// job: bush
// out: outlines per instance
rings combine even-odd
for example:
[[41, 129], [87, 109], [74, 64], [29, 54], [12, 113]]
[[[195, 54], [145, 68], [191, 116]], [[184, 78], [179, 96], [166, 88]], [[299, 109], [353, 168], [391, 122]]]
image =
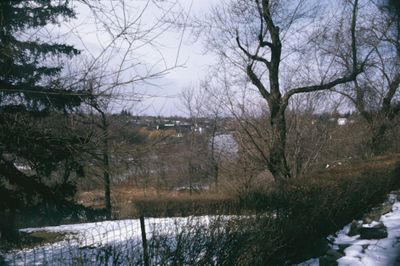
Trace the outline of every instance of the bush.
[[135, 200], [135, 206], [139, 214], [149, 217], [170, 217], [196, 215], [210, 215], [223, 214], [238, 213], [240, 212], [240, 208], [238, 204], [234, 199], [229, 198], [193, 197], [195, 198], [187, 197], [167, 197], [165, 198], [144, 198]]
[[[277, 241], [282, 247], [281, 251], [276, 251], [274, 256], [270, 256], [271, 250], [265, 247], [257, 257], [264, 257], [263, 262], [269, 265], [300, 262], [308, 257], [320, 255], [317, 252], [322, 252], [327, 243], [317, 244], [329, 234], [333, 233], [354, 219], [359, 217], [374, 205], [382, 202], [390, 191], [400, 187], [400, 159], [394, 156], [378, 158], [364, 162], [355, 163], [350, 166], [317, 172], [310, 176], [291, 180], [278, 184], [268, 193], [264, 194], [257, 192], [247, 196], [247, 205], [264, 212], [274, 215], [274, 227], [276, 232], [265, 232], [261, 229], [257, 234], [261, 242], [254, 241], [253, 246], [271, 246], [270, 241]], [[258, 264], [249, 260], [249, 264]], [[274, 238], [271, 238], [270, 233], [274, 234]], [[272, 260], [264, 260], [272, 257]]]
[[382, 202], [386, 196], [391, 190], [399, 187], [400, 175], [400, 160], [394, 160], [386, 158], [379, 158], [372, 161], [353, 164], [352, 166], [314, 173], [312, 176], [290, 180], [284, 183], [278, 184], [268, 191], [259, 190], [248, 194], [243, 199], [242, 205], [257, 211], [257, 215], [231, 217], [214, 220], [209, 226], [190, 224], [184, 229], [165, 238], [151, 238], [153, 257], [161, 260], [157, 263], [172, 265], [286, 265], [300, 262], [312, 257], [322, 255], [328, 247], [326, 236], [336, 231], [354, 219], [359, 217], [370, 208], [376, 204]]

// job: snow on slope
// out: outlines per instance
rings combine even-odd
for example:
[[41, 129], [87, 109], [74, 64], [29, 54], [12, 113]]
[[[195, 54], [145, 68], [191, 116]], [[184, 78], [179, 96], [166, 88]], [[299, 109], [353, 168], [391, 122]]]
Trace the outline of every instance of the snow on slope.
[[387, 228], [388, 232], [388, 238], [377, 240], [367, 240], [359, 239], [359, 236], [349, 237], [346, 234], [346, 230], [342, 230], [338, 235], [334, 242], [336, 245], [343, 244], [350, 244], [350, 246], [344, 250], [345, 256], [338, 260], [339, 265], [345, 266], [346, 265], [351, 265], [358, 266], [356, 265], [371, 266], [397, 265], [400, 263], [395, 261], [400, 255], [400, 202], [396, 202], [392, 208], [392, 212], [386, 214], [381, 217], [380, 221], [382, 221]]
[[[43, 245], [38, 247], [11, 252], [3, 255], [7, 264], [12, 265], [103, 265], [126, 264], [133, 265], [140, 264], [143, 258], [141, 232], [139, 219], [133, 219], [129, 220], [107, 221], [102, 222], [53, 226], [37, 228], [27, 228], [19, 230], [28, 233], [37, 231], [58, 232], [66, 234], [65, 240], [54, 243]], [[146, 228], [146, 235], [148, 239], [155, 235], [173, 236], [184, 230], [192, 230], [193, 225], [208, 226], [212, 220], [219, 219], [222, 217], [204, 216], [197, 217], [171, 218], [148, 218], [145, 220]], [[227, 216], [221, 219], [230, 219]]]
[[[392, 207], [392, 211], [386, 214], [381, 216], [380, 221], [387, 227], [388, 237], [384, 239], [372, 240], [360, 239], [360, 235], [353, 236], [351, 237], [347, 235], [350, 229], [351, 224], [346, 225], [343, 229], [337, 232], [334, 237], [330, 235], [329, 239], [333, 239], [333, 243], [332, 248], [338, 250], [340, 245], [349, 245], [344, 251], [345, 255], [337, 260], [339, 266], [391, 266], [400, 265], [400, 202], [395, 202]], [[318, 257], [299, 264], [301, 266], [319, 266], [319, 262]], [[389, 201], [397, 201], [396, 195], [391, 194], [389, 197]], [[371, 226], [377, 222], [372, 222]], [[367, 227], [368, 225], [364, 224], [363, 226]]]

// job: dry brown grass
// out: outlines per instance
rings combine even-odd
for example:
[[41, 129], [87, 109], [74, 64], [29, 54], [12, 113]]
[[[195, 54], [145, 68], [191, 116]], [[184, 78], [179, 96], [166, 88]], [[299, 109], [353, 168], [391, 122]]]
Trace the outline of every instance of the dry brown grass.
[[[232, 194], [225, 192], [218, 192], [209, 191], [188, 193], [190, 192], [180, 192], [165, 190], [158, 190], [154, 188], [140, 188], [128, 185], [118, 185], [112, 187], [111, 197], [115, 215], [119, 218], [128, 218], [137, 217], [141, 215], [154, 216], [184, 216], [194, 214], [205, 214], [211, 212], [219, 212], [227, 205], [233, 206], [234, 200]], [[82, 191], [77, 193], [76, 198], [78, 202], [88, 207], [99, 208], [104, 208], [104, 191], [99, 189], [88, 191]]]
[[324, 169], [316, 171], [303, 178], [309, 179], [320, 178], [321, 176], [325, 178], [349, 178], [359, 176], [364, 173], [368, 171], [383, 170], [394, 166], [400, 162], [400, 154], [392, 154], [394, 155], [380, 156], [375, 157], [365, 160], [352, 160], [344, 161], [342, 165], [336, 165], [332, 168]]
[[[180, 216], [224, 213], [225, 214], [249, 212], [256, 209], [263, 208], [267, 208], [270, 203], [266, 198], [272, 190], [280, 189], [277, 183], [271, 183], [268, 190], [260, 185], [250, 191], [243, 192], [245, 195], [238, 194], [237, 188], [223, 185], [226, 189], [219, 192], [212, 191], [194, 192], [191, 194], [188, 192], [179, 192], [168, 190], [158, 190], [154, 188], [140, 188], [129, 185], [116, 185], [112, 186], [112, 202], [114, 210], [114, 216], [117, 218], [130, 218], [137, 217], [141, 215], [152, 216]], [[363, 187], [365, 182], [369, 184], [368, 189], [373, 189], [373, 184], [377, 182], [376, 186], [382, 186], [382, 180], [378, 180], [380, 176], [387, 175], [386, 171], [395, 167], [400, 161], [400, 154], [377, 157], [364, 161], [359, 161], [349, 160], [332, 168], [324, 169], [315, 172], [307, 176], [292, 180], [285, 185], [287, 188], [292, 187], [297, 190], [300, 189], [308, 196], [315, 189], [325, 189], [333, 193], [340, 186], [353, 186], [357, 189]], [[77, 201], [88, 207], [99, 208], [104, 208], [104, 194], [101, 188], [89, 191], [82, 191], [77, 194]], [[371, 176], [366, 179], [362, 176]]]

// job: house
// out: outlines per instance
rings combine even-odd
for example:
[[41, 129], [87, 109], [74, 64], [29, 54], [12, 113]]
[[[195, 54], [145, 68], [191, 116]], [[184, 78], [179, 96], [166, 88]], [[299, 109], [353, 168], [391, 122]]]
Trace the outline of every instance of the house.
[[338, 118], [337, 121], [337, 125], [342, 126], [346, 125], [348, 123], [348, 119], [346, 118]]

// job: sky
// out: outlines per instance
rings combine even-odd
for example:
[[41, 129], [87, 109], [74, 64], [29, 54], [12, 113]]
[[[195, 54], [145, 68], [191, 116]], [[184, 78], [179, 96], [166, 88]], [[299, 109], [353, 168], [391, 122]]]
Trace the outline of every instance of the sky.
[[[74, 0], [77, 18], [63, 23], [57, 30], [62, 41], [73, 45], [83, 52], [78, 58], [84, 58], [86, 67], [94, 61], [102, 67], [101, 71], [124, 85], [119, 88], [118, 95], [110, 106], [109, 112], [117, 113], [124, 109], [135, 115], [151, 115], [160, 116], [189, 115], [180, 98], [182, 91], [189, 88], [198, 88], [201, 81], [206, 79], [210, 66], [217, 64], [217, 58], [205, 50], [204, 40], [195, 41], [189, 28], [183, 29], [164, 23], [157, 24], [158, 21], [184, 22], [196, 16], [201, 18], [203, 14], [209, 13], [211, 8], [221, 2], [217, 0]], [[103, 5], [105, 12], [89, 8], [84, 2], [91, 4]], [[153, 78], [139, 79], [146, 73], [156, 74], [160, 72], [164, 74]], [[180, 10], [189, 16], [176, 19], [171, 16]], [[296, 81], [298, 76], [302, 76], [297, 71], [295, 76], [288, 72], [287, 76]], [[121, 34], [120, 27], [132, 23], [129, 29]], [[111, 75], [117, 68], [124, 69], [120, 75]], [[105, 83], [104, 87], [110, 87], [108, 83], [116, 82], [110, 78]], [[117, 41], [113, 42], [112, 36], [118, 36]], [[125, 53], [130, 44], [130, 53]], [[177, 5], [171, 6], [171, 2], [177, 2]], [[166, 17], [161, 16], [165, 13], [170, 15]], [[89, 73], [98, 74], [93, 70]], [[334, 1], [326, 3], [340, 3]], [[120, 2], [126, 3], [123, 7]], [[298, 65], [293, 63], [294, 68]], [[261, 100], [256, 97], [257, 102]]]
[[[123, 100], [113, 104], [111, 111], [117, 112], [123, 109], [129, 109], [133, 114], [170, 116], [174, 115], [183, 115], [185, 112], [179, 98], [182, 90], [189, 87], [195, 87], [207, 73], [208, 66], [216, 61], [211, 54], [205, 54], [205, 50], [200, 41], [195, 42], [191, 35], [190, 29], [180, 30], [170, 27], [166, 32], [163, 27], [152, 29], [162, 13], [159, 8], [152, 4], [146, 6], [147, 0], [124, 0], [127, 4], [125, 14], [120, 6], [116, 7], [117, 11], [99, 15], [103, 21], [115, 26], [128, 22], [135, 21], [133, 29], [138, 36], [150, 28], [155, 34], [144, 35], [146, 40], [151, 39], [151, 45], [135, 38], [133, 46], [135, 51], [127, 56], [131, 58], [124, 63], [124, 67], [128, 67], [128, 62], [141, 63], [133, 68], [142, 75], [149, 67], [154, 72], [162, 71], [166, 68], [171, 68], [168, 73], [157, 79], [149, 79], [144, 82], [135, 82], [124, 87], [125, 93], [131, 95], [134, 90], [137, 95], [141, 95], [141, 102]], [[110, 33], [104, 31], [104, 27], [94, 20], [94, 16], [88, 7], [78, 2], [75, 2], [76, 19], [64, 22], [58, 30], [58, 34], [63, 37], [66, 42], [72, 44], [83, 52], [81, 53], [90, 60], [107, 61], [107, 67], [111, 69], [119, 66], [125, 53], [127, 45], [127, 41], [121, 41], [118, 45], [114, 43], [117, 48], [109, 49], [109, 53], [101, 54], [105, 47], [110, 44]], [[199, 15], [208, 11], [215, 0], [178, 0], [178, 6], [174, 6], [172, 10], [182, 9], [189, 14], [189, 19], [194, 15]], [[132, 68], [125, 74], [131, 76]], [[114, 36], [119, 31], [114, 29]], [[110, 1], [102, 1], [107, 4]], [[139, 16], [143, 10], [143, 16]], [[131, 97], [126, 95], [125, 99]]]

